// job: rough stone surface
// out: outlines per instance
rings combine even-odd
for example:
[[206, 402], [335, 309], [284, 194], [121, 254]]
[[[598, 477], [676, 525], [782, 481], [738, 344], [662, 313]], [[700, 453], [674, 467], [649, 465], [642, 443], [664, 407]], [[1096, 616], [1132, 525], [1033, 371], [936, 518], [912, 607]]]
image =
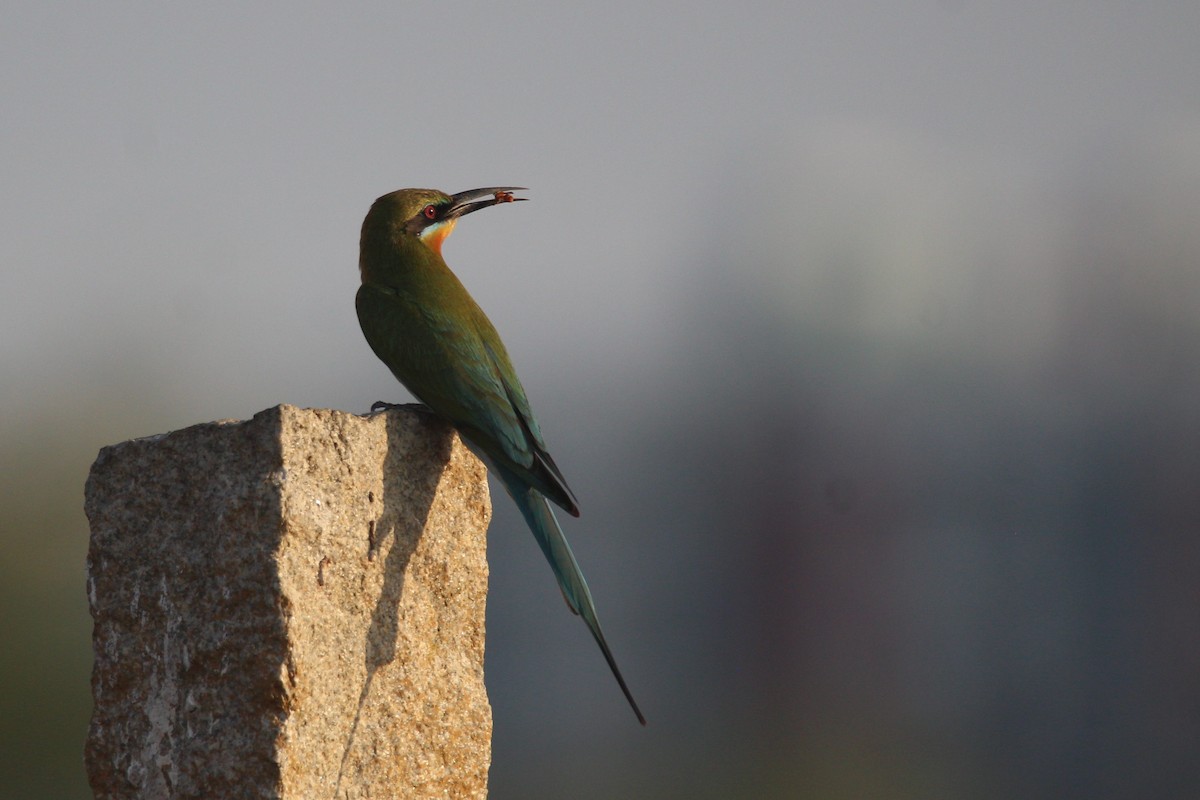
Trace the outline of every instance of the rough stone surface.
[[86, 509], [91, 525], [87, 586], [94, 625], [93, 715], [85, 750], [88, 777], [97, 798], [330, 798], [485, 797], [492, 718], [483, 682], [484, 614], [487, 577], [485, 534], [490, 515], [485, 469], [445, 424], [416, 412], [392, 411], [365, 417], [278, 405], [245, 422], [218, 422], [106, 447], [100, 452], [86, 485]]

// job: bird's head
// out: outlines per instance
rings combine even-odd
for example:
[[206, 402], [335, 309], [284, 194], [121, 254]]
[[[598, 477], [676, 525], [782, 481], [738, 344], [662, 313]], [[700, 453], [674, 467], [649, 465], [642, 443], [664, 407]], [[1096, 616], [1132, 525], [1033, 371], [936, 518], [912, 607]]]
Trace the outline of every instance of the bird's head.
[[450, 195], [433, 189], [401, 189], [378, 198], [373, 205], [364, 222], [364, 239], [370, 230], [379, 230], [377, 226], [383, 226], [389, 236], [413, 236], [440, 256], [442, 243], [451, 232], [459, 218], [475, 211], [502, 203], [526, 200], [512, 196], [513, 191], [524, 191], [523, 187], [489, 187], [465, 191]]

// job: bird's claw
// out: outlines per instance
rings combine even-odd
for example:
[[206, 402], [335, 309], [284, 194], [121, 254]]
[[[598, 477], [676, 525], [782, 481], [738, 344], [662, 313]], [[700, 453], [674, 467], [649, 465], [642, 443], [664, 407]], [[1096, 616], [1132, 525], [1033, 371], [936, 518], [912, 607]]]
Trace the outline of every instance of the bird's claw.
[[434, 415], [435, 412], [427, 405], [423, 403], [390, 403], [383, 401], [377, 401], [371, 405], [370, 413], [376, 413], [381, 411], [402, 410], [413, 411], [424, 414]]

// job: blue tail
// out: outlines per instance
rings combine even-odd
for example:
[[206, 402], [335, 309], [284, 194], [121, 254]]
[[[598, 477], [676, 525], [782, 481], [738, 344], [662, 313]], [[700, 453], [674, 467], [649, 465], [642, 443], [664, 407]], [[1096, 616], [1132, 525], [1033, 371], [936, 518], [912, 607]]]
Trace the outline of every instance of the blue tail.
[[575, 557], [555, 517], [544, 496], [502, 466], [492, 464], [506, 489], [520, 510], [554, 572], [566, 602], [573, 612], [582, 617], [590, 629], [622, 691], [641, 724], [645, 726], [646, 720], [629, 690], [608, 646], [598, 620], [591, 594]]

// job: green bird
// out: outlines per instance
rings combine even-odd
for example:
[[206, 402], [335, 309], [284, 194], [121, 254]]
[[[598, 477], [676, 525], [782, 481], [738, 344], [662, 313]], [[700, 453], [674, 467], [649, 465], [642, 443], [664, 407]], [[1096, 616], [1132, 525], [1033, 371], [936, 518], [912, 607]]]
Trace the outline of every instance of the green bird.
[[526, 199], [511, 195], [521, 187], [489, 187], [451, 194], [429, 189], [402, 189], [377, 198], [364, 220], [360, 242], [361, 285], [355, 300], [361, 328], [373, 351], [420, 402], [453, 425], [488, 461], [521, 512], [553, 570], [568, 606], [585, 621], [641, 725], [646, 723], [616, 663], [599, 624], [593, 599], [574, 555], [547, 501], [552, 501], [573, 516], [580, 516], [577, 501], [550, 455], [521, 384], [496, 329], [441, 256], [441, 245], [462, 216], [497, 204]]

